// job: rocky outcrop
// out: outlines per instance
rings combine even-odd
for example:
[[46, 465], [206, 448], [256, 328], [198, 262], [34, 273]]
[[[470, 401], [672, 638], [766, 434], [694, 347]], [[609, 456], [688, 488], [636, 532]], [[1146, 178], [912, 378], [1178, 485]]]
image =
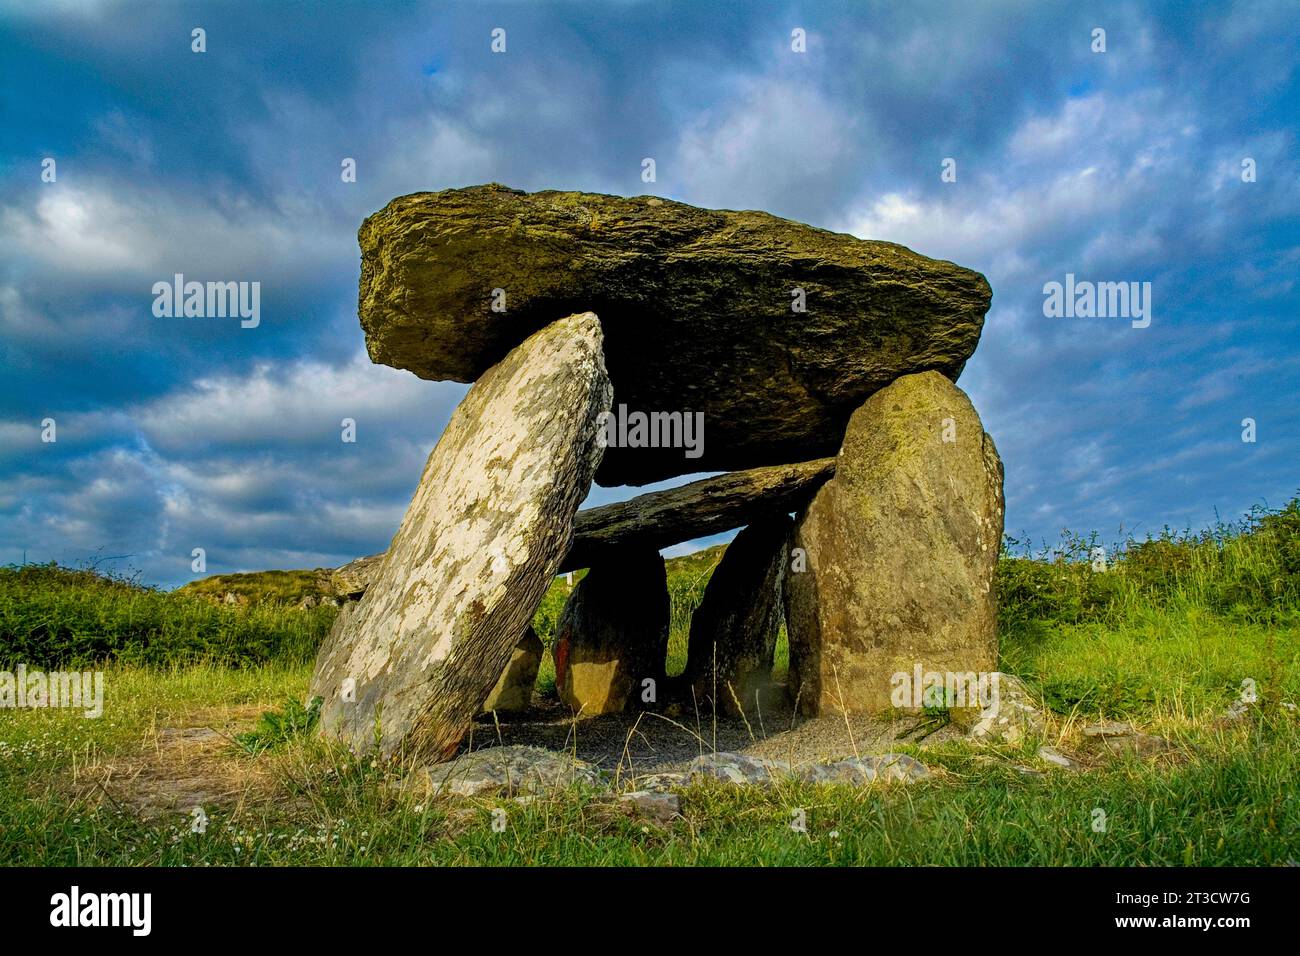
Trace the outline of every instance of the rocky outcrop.
[[594, 314], [587, 313], [554, 322], [526, 340], [480, 377], [454, 413], [429, 458], [413, 500], [372, 584], [350, 614], [341, 615], [317, 660], [311, 693], [322, 698], [321, 728], [357, 749], [441, 759], [451, 755], [503, 671], [570, 545], [574, 513], [588, 491], [602, 452], [596, 440], [596, 420], [609, 408], [611, 392], [603, 361], [600, 324]]
[[708, 582], [701, 601], [691, 618], [686, 672], [697, 701], [726, 714], [761, 712], [761, 699], [770, 686], [774, 653], [782, 618], [782, 592], [791, 526], [789, 516], [781, 513], [745, 527], [730, 544]]
[[791, 571], [786, 577], [787, 624], [790, 642], [790, 686], [805, 713], [888, 712], [896, 705], [894, 675], [917, 671], [960, 674], [994, 671], [997, 662], [996, 611], [993, 578], [1003, 526], [1002, 465], [967, 396], [939, 373], [926, 372], [902, 377], [866, 401], [850, 420], [834, 478], [822, 487], [797, 522]]
[[355, 600], [362, 596], [381, 566], [384, 555], [380, 554], [359, 558], [333, 571], [331, 576], [334, 587], [341, 596]]
[[663, 558], [652, 548], [632, 547], [611, 552], [574, 587], [557, 622], [552, 653], [555, 662], [557, 692], [573, 711], [584, 716], [621, 712], [652, 688], [656, 699], [664, 682], [670, 608]]
[[531, 704], [533, 692], [545, 648], [533, 627], [529, 625], [514, 650], [506, 667], [482, 707], [483, 713], [519, 713], [527, 710]]
[[757, 212], [708, 210], [652, 197], [627, 198], [571, 192], [524, 193], [494, 184], [400, 197], [366, 220], [358, 233], [362, 256], [359, 313], [371, 359], [431, 378], [471, 382], [537, 329], [568, 312], [593, 309], [604, 321], [606, 359], [618, 403], [635, 412], [702, 412], [706, 430], [700, 457], [687, 457], [683, 448], [610, 447], [596, 479], [603, 485], [640, 484], [681, 474], [806, 460], [838, 450], [848, 418], [866, 398], [903, 374], [931, 369], [955, 381], [976, 346], [992, 294], [982, 275], [887, 242], [865, 241]]

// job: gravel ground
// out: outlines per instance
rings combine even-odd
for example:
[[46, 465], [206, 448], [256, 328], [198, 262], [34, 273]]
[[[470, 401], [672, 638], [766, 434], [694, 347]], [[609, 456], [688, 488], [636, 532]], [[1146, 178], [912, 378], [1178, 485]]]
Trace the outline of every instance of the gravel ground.
[[578, 758], [607, 769], [633, 770], [639, 774], [682, 770], [695, 756], [715, 751], [729, 751], [788, 761], [794, 766], [891, 751], [896, 743], [935, 743], [961, 734], [951, 724], [927, 735], [933, 729], [914, 716], [892, 721], [857, 716], [808, 718], [795, 717], [789, 705], [749, 718], [748, 726], [743, 720], [719, 716], [715, 724], [712, 715], [670, 706], [663, 715], [651, 712], [601, 716], [576, 720], [564, 705], [556, 701], [535, 699], [533, 711], [494, 723], [491, 717], [481, 718], [474, 728], [468, 749], [492, 746], [524, 744], [575, 753]]

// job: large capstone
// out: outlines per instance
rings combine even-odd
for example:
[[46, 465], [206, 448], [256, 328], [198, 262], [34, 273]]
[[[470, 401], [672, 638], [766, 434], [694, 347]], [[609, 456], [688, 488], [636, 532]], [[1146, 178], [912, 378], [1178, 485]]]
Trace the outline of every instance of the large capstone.
[[429, 458], [411, 504], [378, 571], [358, 606], [340, 617], [317, 660], [311, 693], [323, 698], [322, 729], [356, 748], [439, 760], [451, 755], [503, 672], [569, 547], [575, 510], [588, 491], [602, 451], [596, 437], [598, 418], [610, 407], [611, 391], [602, 356], [600, 324], [593, 313], [585, 313], [555, 322], [536, 332], [481, 376], [455, 411]]
[[[522, 340], [557, 316], [592, 308], [604, 322], [606, 363], [614, 386], [620, 429], [636, 414], [661, 416], [642, 437], [674, 447], [609, 447], [596, 479], [603, 485], [641, 484], [682, 474], [792, 462], [835, 454], [850, 415], [867, 397], [905, 373], [933, 370], [955, 381], [976, 346], [992, 293], [983, 276], [948, 262], [931, 260], [895, 243], [862, 240], [753, 211], [706, 210], [663, 199], [549, 191], [529, 194], [494, 184], [399, 197], [364, 222], [359, 233], [362, 260], [359, 313], [371, 359], [432, 379], [471, 382]], [[703, 441], [684, 430], [697, 419], [673, 413], [703, 414]], [[634, 421], [625, 440], [637, 441]]]
[[[996, 606], [993, 579], [1003, 528], [1002, 464], [967, 395], [941, 375], [929, 372], [905, 376], [872, 397], [851, 417], [834, 478], [822, 486], [797, 523], [785, 589], [790, 650], [790, 690], [807, 714], [851, 712], [882, 713], [927, 706], [923, 685], [934, 683], [926, 674], [955, 675], [950, 687], [959, 692], [970, 687], [968, 677], [997, 670]], [[957, 705], [978, 706], [969, 699]]]

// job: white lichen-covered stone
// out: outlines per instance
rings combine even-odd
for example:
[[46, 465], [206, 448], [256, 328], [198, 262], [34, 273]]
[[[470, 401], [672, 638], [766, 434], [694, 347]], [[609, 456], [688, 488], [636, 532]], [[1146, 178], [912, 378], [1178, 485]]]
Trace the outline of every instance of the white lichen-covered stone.
[[536, 795], [575, 786], [597, 789], [607, 789], [607, 781], [597, 768], [568, 754], [525, 745], [491, 747], [464, 754], [453, 760], [417, 773], [409, 785], [415, 787], [426, 786], [432, 796], [480, 796], [489, 794]]
[[913, 783], [929, 778], [931, 773], [921, 762], [907, 755], [892, 753], [856, 757], [829, 763], [815, 763], [793, 766], [785, 761], [729, 752], [719, 752], [698, 756], [688, 767], [692, 779], [708, 779], [736, 785], [770, 785], [786, 778], [808, 783], [863, 786], [879, 782], [900, 783]]
[[321, 728], [359, 750], [440, 759], [450, 757], [503, 671], [570, 545], [575, 511], [587, 493], [603, 452], [597, 441], [597, 420], [610, 406], [611, 390], [603, 359], [601, 326], [593, 313], [580, 314], [547, 325], [514, 349], [479, 379], [456, 410], [429, 458], [414, 498], [374, 580], [353, 612], [340, 618], [318, 656], [311, 692], [323, 699]]
[[871, 755], [848, 759], [829, 764], [814, 764], [798, 771], [799, 778], [810, 783], [865, 785], [878, 782], [912, 783], [931, 777], [930, 771], [919, 761], [905, 754], [888, 753], [880, 755]]
[[1026, 738], [1040, 737], [1045, 729], [1044, 716], [1025, 683], [1014, 675], [998, 672], [990, 674], [994, 691], [990, 700], [968, 732], [970, 738], [991, 743], [1015, 744]]

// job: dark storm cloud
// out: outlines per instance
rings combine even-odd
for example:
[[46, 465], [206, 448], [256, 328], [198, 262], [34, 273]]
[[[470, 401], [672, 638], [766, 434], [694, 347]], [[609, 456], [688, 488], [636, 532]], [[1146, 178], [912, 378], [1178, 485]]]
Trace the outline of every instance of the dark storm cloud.
[[[1295, 5], [1246, 2], [1200, 11], [1183, 4], [129, 3], [0, 4], [0, 543], [0, 561], [128, 554], [150, 581], [187, 581], [192, 547], [206, 548], [210, 571], [333, 564], [385, 547], [461, 387], [369, 365], [355, 316], [359, 221], [400, 193], [497, 180], [517, 187], [659, 194], [707, 206], [760, 208], [859, 236], [890, 239], [986, 272], [995, 294], [981, 346], [962, 377], [1007, 463], [1008, 530], [1050, 540], [1062, 526], [1103, 532], [1199, 524], [1295, 492], [1300, 390], [1296, 276], [1300, 255]], [[1153, 323], [1143, 330], [1120, 320], [1045, 318], [1042, 285], [1065, 276], [1153, 283]], [[260, 282], [262, 323], [153, 316], [151, 286], [180, 272], [190, 279]], [[491, 54], [489, 32], [507, 28], [508, 53]], [[356, 445], [339, 441], [342, 418], [358, 421]], [[40, 182], [42, 158], [57, 158], [58, 182]], [[209, 52], [191, 53], [190, 30], [205, 28]], [[792, 28], [807, 30], [808, 53], [791, 53]], [[58, 442], [40, 442], [43, 418], [57, 419]], [[344, 157], [357, 160], [358, 182], [339, 180]], [[1240, 441], [1245, 417], [1258, 421], [1258, 443]], [[1107, 52], [1091, 51], [1091, 30], [1107, 29]], [[644, 157], [656, 159], [657, 183], [640, 181]], [[1241, 182], [1242, 158], [1257, 161], [1257, 182]], [[943, 159], [957, 160], [957, 182], [940, 182]], [[629, 493], [596, 489], [592, 504]]]

